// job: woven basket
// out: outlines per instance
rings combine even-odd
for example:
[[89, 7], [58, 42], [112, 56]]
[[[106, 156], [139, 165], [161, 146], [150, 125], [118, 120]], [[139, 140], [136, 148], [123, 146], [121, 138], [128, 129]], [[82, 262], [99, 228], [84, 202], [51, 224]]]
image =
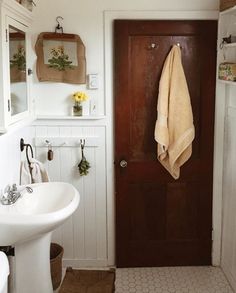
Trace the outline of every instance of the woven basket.
[[220, 11], [222, 11], [232, 7], [236, 5], [236, 0], [220, 0]]
[[56, 290], [60, 285], [62, 277], [62, 259], [64, 251], [63, 246], [62, 248], [59, 244], [53, 243], [51, 243], [50, 252], [50, 260], [51, 272], [51, 276], [53, 288], [53, 290]]

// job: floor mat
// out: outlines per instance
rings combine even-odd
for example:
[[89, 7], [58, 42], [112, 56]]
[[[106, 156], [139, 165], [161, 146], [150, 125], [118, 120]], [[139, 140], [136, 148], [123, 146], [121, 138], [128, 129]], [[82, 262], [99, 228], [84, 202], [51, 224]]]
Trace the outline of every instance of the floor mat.
[[111, 293], [115, 292], [115, 286], [114, 288], [115, 278], [115, 270], [104, 271], [100, 270], [76, 270], [68, 268], [59, 293]]

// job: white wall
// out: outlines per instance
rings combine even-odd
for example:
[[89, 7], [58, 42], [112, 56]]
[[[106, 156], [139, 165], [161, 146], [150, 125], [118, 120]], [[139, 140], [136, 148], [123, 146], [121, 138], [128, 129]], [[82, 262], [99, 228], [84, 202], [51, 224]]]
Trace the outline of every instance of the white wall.
[[[219, 120], [221, 123], [216, 126], [217, 131], [224, 132], [224, 137], [222, 134], [222, 139], [216, 144], [216, 148], [220, 148], [221, 152], [219, 153], [223, 159], [223, 179], [222, 202], [223, 209], [222, 226], [222, 246], [221, 265], [223, 270], [235, 291], [236, 289], [236, 230], [235, 226], [236, 222], [236, 182], [235, 178], [236, 170], [236, 137], [235, 133], [236, 125], [236, 89], [235, 85], [231, 85], [218, 82], [217, 89], [217, 99], [220, 105], [217, 109], [217, 111], [221, 116]], [[221, 14], [219, 21], [219, 31], [218, 40], [221, 41], [224, 36], [232, 34], [235, 29], [235, 16], [228, 14]], [[235, 62], [236, 54], [235, 47], [230, 50], [218, 50], [218, 64], [226, 60]], [[218, 213], [222, 213], [220, 209]]]
[[[87, 69], [87, 73], [99, 73], [99, 90], [88, 91], [85, 85], [72, 85], [60, 83], [39, 83], [35, 74], [32, 89], [32, 94], [36, 101], [36, 112], [39, 116], [48, 115], [67, 115], [72, 104], [69, 97], [72, 92], [76, 90], [86, 90], [92, 99], [97, 99], [99, 106], [99, 114], [106, 117], [102, 120], [79, 120], [71, 122], [74, 126], [91, 126], [104, 125], [106, 130], [106, 163], [106, 182], [107, 186], [106, 193], [106, 218], [107, 242], [106, 247], [108, 260], [106, 265], [114, 265], [115, 261], [114, 252], [114, 203], [113, 180], [113, 144], [112, 81], [112, 32], [111, 27], [113, 18], [136, 18], [161, 19], [164, 14], [166, 19], [202, 19], [210, 17], [217, 18], [217, 14], [213, 13], [218, 9], [219, 0], [203, 0], [199, 1], [179, 0], [168, 0], [164, 1], [148, 0], [117, 1], [105, 0], [96, 1], [92, 0], [72, 0], [68, 1], [60, 0], [38, 0], [34, 19], [32, 40], [34, 45], [39, 33], [43, 32], [54, 31], [56, 23], [55, 18], [60, 15], [65, 19], [62, 23], [65, 33], [72, 33], [79, 34], [86, 47]], [[50, 126], [64, 125], [64, 121], [60, 120], [50, 120]], [[37, 122], [42, 126], [45, 122], [41, 120]], [[118, 11], [112, 15], [108, 13], [109, 11]], [[70, 121], [66, 121], [66, 125], [71, 127]], [[32, 61], [36, 61], [36, 56], [32, 56]]]
[[222, 247], [222, 267], [226, 275], [230, 281], [235, 291], [236, 289], [236, 222], [236, 182], [235, 178], [236, 170], [236, 137], [235, 133], [236, 125], [236, 103], [235, 99], [236, 93], [236, 87], [226, 88], [226, 97], [227, 103], [226, 114], [225, 131], [224, 154], [224, 181], [223, 190], [223, 224]]
[[[98, 99], [99, 103], [99, 110], [100, 114], [104, 114], [104, 42], [103, 19], [103, 12], [106, 10], [143, 10], [147, 11], [160, 10], [192, 11], [201, 10], [218, 10], [218, 0], [200, 0], [196, 1], [184, 0], [167, 0], [163, 1], [149, 0], [122, 0], [118, 1], [114, 0], [101, 0], [97, 1], [91, 0], [71, 0], [67, 1], [63, 0], [41, 0], [37, 2], [33, 27], [34, 36], [33, 39], [34, 44], [39, 32], [54, 31], [56, 24], [55, 18], [59, 15], [64, 18], [63, 25], [65, 33], [74, 33], [80, 35], [86, 47], [87, 65], [87, 73], [98, 73], [100, 77], [100, 86], [99, 90], [92, 91], [88, 91], [91, 98]], [[78, 89], [85, 90], [85, 86], [81, 86], [64, 84], [59, 83], [55, 84], [44, 82], [39, 84], [35, 75], [34, 80], [33, 95], [36, 99], [36, 110], [39, 115], [53, 114], [64, 115], [68, 114], [68, 108], [71, 103], [69, 96], [72, 92]]]
[[[93, 266], [96, 267], [107, 266], [107, 237], [106, 192], [105, 145], [105, 126], [93, 127], [63, 126], [52, 126], [42, 125], [36, 127], [36, 155], [39, 160], [44, 163], [49, 172], [50, 180], [55, 181], [64, 181], [72, 184], [79, 190], [80, 196], [80, 203], [78, 208], [70, 219], [63, 225], [54, 232], [52, 241], [61, 244], [64, 248], [64, 266], [85, 267]], [[91, 167], [87, 176], [81, 177], [79, 174], [78, 165], [81, 159], [80, 139], [85, 140], [84, 155], [89, 162]], [[52, 144], [52, 148], [54, 153], [54, 158], [51, 162], [47, 160], [47, 153], [48, 149], [45, 145], [45, 139], [49, 140]]]
[[25, 152], [21, 153], [20, 148], [20, 138], [24, 138], [26, 143], [32, 143], [32, 138], [34, 135], [34, 130], [30, 127], [26, 127], [0, 136], [0, 190], [4, 188], [8, 184], [16, 183], [19, 184], [20, 170], [20, 163], [21, 159], [25, 159]]
[[[85, 85], [73, 85], [58, 83], [39, 83], [35, 74], [33, 78], [32, 95], [36, 103], [36, 113], [39, 115], [67, 115], [72, 104], [69, 97], [72, 92], [76, 90], [86, 90], [92, 99], [97, 99], [99, 104], [99, 115], [108, 114], [103, 122], [99, 121], [73, 121], [73, 126], [88, 126], [100, 124], [104, 125], [106, 129], [106, 139], [107, 163], [107, 204], [108, 210], [106, 211], [107, 221], [105, 229], [109, 230], [108, 231], [106, 240], [108, 245], [106, 255], [109, 260], [106, 264], [114, 264], [114, 237], [112, 233], [114, 223], [110, 221], [113, 214], [113, 195], [111, 186], [112, 184], [112, 119], [111, 106], [112, 95], [107, 95], [105, 100], [105, 67], [112, 67], [111, 60], [105, 56], [105, 52], [106, 46], [104, 36], [104, 11], [119, 11], [121, 15], [133, 18], [136, 11], [140, 11], [143, 16], [148, 15], [151, 17], [155, 11], [172, 11], [173, 19], [176, 11], [201, 11], [210, 11], [218, 10], [219, 0], [167, 0], [163, 1], [149, 0], [82, 0], [36, 0], [37, 6], [34, 11], [34, 21], [32, 29], [33, 33], [32, 38], [32, 48], [34, 46], [37, 36], [40, 32], [54, 31], [57, 16], [60, 15], [65, 19], [62, 23], [65, 33], [72, 33], [79, 34], [83, 41], [86, 47], [87, 69], [87, 73], [98, 73], [100, 78], [99, 83], [99, 90], [88, 91]], [[19, 149], [19, 143], [20, 137], [24, 137], [29, 143], [34, 136], [34, 127], [23, 129], [0, 137], [0, 188], [2, 188], [8, 183], [18, 182], [19, 176], [19, 165], [21, 155]], [[51, 126], [63, 125], [62, 121], [50, 121]], [[37, 56], [31, 55], [31, 62], [35, 62]], [[194, 19], [185, 12], [186, 18]], [[105, 60], [109, 60], [109, 64], [105, 64]], [[73, 259], [73, 256], [66, 256]], [[67, 123], [67, 127], [72, 126]]]
[[[196, 1], [182, 0], [176, 1], [168, 0], [164, 1], [148, 0], [139, 0], [127, 1], [123, 0], [117, 1], [104, 0], [100, 1], [88, 0], [84, 1], [72, 0], [68, 1], [62, 0], [41, 0], [37, 2], [37, 7], [34, 12], [34, 21], [32, 29], [33, 32], [32, 43], [33, 48], [38, 33], [45, 31], [53, 31], [55, 26], [55, 20], [56, 16], [60, 15], [64, 17], [63, 25], [65, 32], [79, 34], [84, 42], [86, 47], [87, 63], [87, 73], [99, 73], [100, 77], [100, 89], [95, 91], [88, 91], [91, 97], [98, 98], [100, 107], [100, 113], [103, 114], [104, 108], [104, 50], [103, 11], [106, 10], [194, 10], [218, 10], [218, 1], [214, 0], [202, 0]], [[32, 96], [36, 101], [36, 105], [37, 113], [42, 115], [49, 114], [66, 114], [70, 104], [68, 96], [75, 90], [80, 89], [85, 89], [85, 86], [80, 86], [64, 84], [44, 83], [39, 83], [35, 75], [32, 90]], [[19, 131], [5, 135], [0, 136], [0, 188], [9, 182], [18, 181], [18, 174], [20, 153], [18, 149], [18, 141], [21, 136], [30, 138], [30, 133], [28, 129], [24, 129]], [[35, 61], [35, 55], [30, 58]]]

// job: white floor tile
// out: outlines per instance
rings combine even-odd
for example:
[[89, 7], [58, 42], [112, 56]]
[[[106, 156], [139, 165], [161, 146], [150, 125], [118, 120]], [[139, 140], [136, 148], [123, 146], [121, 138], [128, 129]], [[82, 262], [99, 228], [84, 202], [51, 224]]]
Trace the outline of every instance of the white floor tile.
[[115, 293], [186, 293], [234, 293], [230, 286], [221, 269], [216, 267], [205, 266], [207, 267], [175, 267], [153, 268], [132, 268], [116, 269], [116, 281], [115, 283], [116, 289]]

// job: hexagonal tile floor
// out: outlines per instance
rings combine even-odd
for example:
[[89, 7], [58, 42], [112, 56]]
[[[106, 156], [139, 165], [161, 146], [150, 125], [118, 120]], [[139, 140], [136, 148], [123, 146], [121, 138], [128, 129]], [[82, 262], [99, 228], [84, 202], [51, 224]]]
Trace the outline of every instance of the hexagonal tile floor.
[[115, 293], [186, 293], [231, 293], [235, 292], [231, 288], [224, 274], [220, 268], [207, 266], [208, 267], [174, 267], [152, 268], [131, 268], [117, 269], [116, 272]]

